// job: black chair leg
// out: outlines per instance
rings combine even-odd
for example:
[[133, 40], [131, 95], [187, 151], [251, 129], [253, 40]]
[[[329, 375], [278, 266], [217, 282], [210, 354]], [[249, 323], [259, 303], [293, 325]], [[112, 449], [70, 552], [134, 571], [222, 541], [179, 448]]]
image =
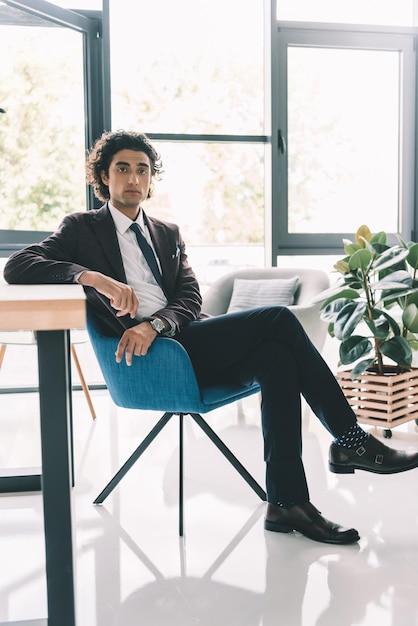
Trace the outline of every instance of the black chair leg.
[[[134, 452], [97, 497], [94, 501], [94, 504], [101, 504], [118, 484], [129, 470], [140, 457], [172, 417], [175, 414], [167, 411], [160, 419]], [[191, 416], [209, 438], [247, 483], [263, 501], [266, 501], [266, 493], [246, 469], [203, 418], [200, 414], [189, 413]], [[179, 417], [179, 535], [183, 537], [184, 531], [184, 413], [178, 413]]]
[[241, 463], [202, 417], [200, 414], [190, 413], [191, 416], [220, 451], [247, 483], [264, 502], [267, 498], [266, 493]]
[[160, 419], [134, 452], [97, 497], [94, 501], [94, 504], [101, 504], [109, 494], [110, 494], [120, 481], [148, 447], [168, 422], [175, 413], [166, 412]]
[[184, 414], [180, 412], [179, 417], [179, 536], [183, 536], [184, 532], [184, 522], [183, 524], [184, 516], [184, 427]]

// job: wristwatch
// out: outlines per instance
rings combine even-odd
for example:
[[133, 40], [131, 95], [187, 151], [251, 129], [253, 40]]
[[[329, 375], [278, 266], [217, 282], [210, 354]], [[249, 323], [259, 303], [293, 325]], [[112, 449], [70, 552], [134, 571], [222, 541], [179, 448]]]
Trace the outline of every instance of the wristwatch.
[[159, 334], [161, 334], [165, 329], [165, 325], [164, 323], [161, 319], [157, 318], [147, 318], [143, 321], [148, 321], [151, 325], [154, 330]]

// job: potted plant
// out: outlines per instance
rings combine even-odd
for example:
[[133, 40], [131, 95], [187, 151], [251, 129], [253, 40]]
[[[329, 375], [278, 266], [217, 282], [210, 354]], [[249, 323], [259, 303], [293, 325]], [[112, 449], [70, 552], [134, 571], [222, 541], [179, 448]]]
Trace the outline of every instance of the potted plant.
[[[377, 423], [370, 415], [379, 411], [379, 424], [383, 420], [389, 427], [398, 419], [418, 419], [418, 388], [416, 403], [411, 385], [418, 387], [418, 378], [412, 365], [414, 352], [418, 349], [418, 243], [405, 243], [400, 237], [397, 244], [388, 245], [386, 233], [382, 231], [373, 235], [365, 224], [357, 230], [355, 242], [344, 240], [344, 249], [346, 256], [335, 264], [334, 268], [340, 275], [336, 285], [316, 297], [316, 302], [321, 302], [321, 318], [328, 323], [328, 333], [339, 340], [339, 366], [352, 366], [352, 370], [338, 373], [339, 382], [359, 417], [363, 417], [371, 423]], [[399, 382], [402, 386], [403, 400], [396, 395], [385, 402], [384, 398], [387, 394], [381, 387], [386, 384], [396, 394], [399, 390], [396, 386]]]

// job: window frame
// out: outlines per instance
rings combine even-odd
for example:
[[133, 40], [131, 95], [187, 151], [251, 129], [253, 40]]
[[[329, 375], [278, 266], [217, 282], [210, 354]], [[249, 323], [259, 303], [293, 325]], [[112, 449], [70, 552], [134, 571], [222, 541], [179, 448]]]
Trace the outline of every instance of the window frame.
[[[41, 0], [3, 0], [6, 5], [66, 28], [80, 32], [83, 36], [84, 80], [85, 141], [86, 150], [90, 147], [95, 139], [99, 136], [108, 123], [110, 115], [108, 104], [110, 97], [109, 93], [105, 91], [107, 66], [104, 61], [102, 23], [102, 11], [70, 11]], [[7, 257], [14, 251], [18, 250], [27, 245], [38, 242], [50, 233], [35, 231], [5, 230], [0, 230], [0, 257]], [[94, 199], [92, 189], [86, 186], [86, 198], [87, 208], [94, 208]]]
[[[417, 230], [415, 178], [416, 172], [416, 101], [416, 67], [415, 48], [418, 30], [414, 28], [399, 28], [275, 21], [272, 26], [272, 135], [274, 139], [272, 149], [272, 264], [277, 266], [277, 258], [281, 255], [324, 255], [341, 254], [342, 238], [353, 238], [355, 233], [288, 233], [288, 161], [286, 148], [287, 138], [287, 50], [291, 45], [310, 45], [324, 47], [382, 50], [402, 50], [402, 70], [401, 115], [399, 191], [398, 198], [398, 233], [406, 240], [414, 239]], [[389, 233], [390, 241], [394, 241], [397, 233]]]

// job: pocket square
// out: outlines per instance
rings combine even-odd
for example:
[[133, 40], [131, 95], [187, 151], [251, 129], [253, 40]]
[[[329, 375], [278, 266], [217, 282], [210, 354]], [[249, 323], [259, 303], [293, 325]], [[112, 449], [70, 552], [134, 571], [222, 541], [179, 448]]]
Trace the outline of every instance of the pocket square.
[[174, 259], [176, 258], [180, 255], [181, 249], [179, 245], [177, 245], [176, 248], [175, 253], [171, 255], [172, 259]]

